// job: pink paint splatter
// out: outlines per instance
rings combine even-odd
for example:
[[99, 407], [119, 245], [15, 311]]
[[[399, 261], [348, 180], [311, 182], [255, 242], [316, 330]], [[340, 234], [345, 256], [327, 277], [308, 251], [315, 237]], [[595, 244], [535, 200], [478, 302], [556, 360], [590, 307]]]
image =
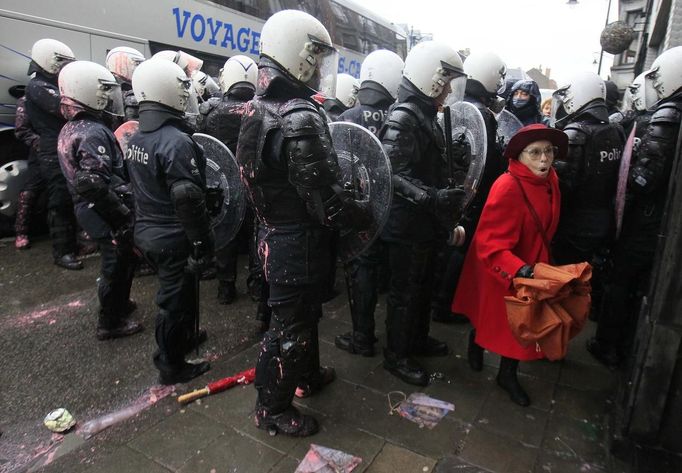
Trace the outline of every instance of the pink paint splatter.
[[35, 310], [30, 312], [17, 315], [14, 319], [10, 320], [10, 326], [17, 327], [26, 327], [43, 321], [45, 318], [48, 325], [52, 325], [56, 323], [60, 315], [74, 315], [78, 310], [86, 305], [84, 301], [79, 299], [67, 303], [40, 310]]

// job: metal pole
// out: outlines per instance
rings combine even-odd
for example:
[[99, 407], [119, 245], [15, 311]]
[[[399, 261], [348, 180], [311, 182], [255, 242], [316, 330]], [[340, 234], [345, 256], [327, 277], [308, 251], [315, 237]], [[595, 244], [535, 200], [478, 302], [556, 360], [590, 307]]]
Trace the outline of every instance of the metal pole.
[[[601, 74], [601, 70], [603, 58], [603, 55], [604, 51], [602, 46], [600, 53], [600, 56], [598, 68], [598, 75], [600, 75]], [[608, 3], [606, 18], [604, 27], [606, 27], [608, 24], [609, 15], [611, 6], [611, 0], [609, 0]]]

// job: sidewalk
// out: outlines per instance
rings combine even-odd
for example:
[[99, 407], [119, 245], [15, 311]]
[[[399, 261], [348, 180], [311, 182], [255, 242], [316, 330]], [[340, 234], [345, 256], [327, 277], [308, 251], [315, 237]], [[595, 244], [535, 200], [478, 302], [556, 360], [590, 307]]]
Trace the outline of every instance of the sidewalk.
[[[252, 415], [256, 395], [253, 386], [237, 387], [179, 409], [173, 397], [162, 401], [129, 426], [123, 441], [112, 440], [108, 447], [95, 447], [92, 440], [56, 461], [43, 471], [79, 473], [220, 473], [225, 472], [292, 473], [312, 443], [334, 448], [361, 457], [363, 461], [356, 471], [372, 473], [447, 472], [545, 473], [608, 472], [619, 473], [626, 468], [613, 466], [608, 454], [606, 423], [616, 376], [592, 360], [583, 346], [594, 327], [592, 323], [573, 343], [565, 361], [552, 363], [547, 361], [521, 364], [521, 381], [531, 397], [532, 405], [526, 409], [515, 405], [495, 383], [498, 357], [486, 355], [486, 366], [481, 374], [471, 371], [466, 362], [466, 337], [469, 325], [432, 324], [431, 335], [447, 340], [452, 352], [448, 357], [423, 360], [429, 369], [445, 376], [423, 389], [404, 384], [383, 369], [381, 355], [370, 358], [350, 355], [335, 348], [333, 342], [334, 336], [350, 329], [346, 299], [343, 294], [325, 306], [325, 316], [320, 325], [321, 363], [335, 367], [338, 379], [317, 396], [296, 402], [304, 411], [314, 414], [321, 423], [321, 432], [307, 439], [294, 439], [279, 435], [272, 437], [254, 426]], [[433, 430], [423, 429], [397, 415], [389, 415], [388, 391], [403, 391], [406, 395], [420, 389], [433, 397], [454, 403], [455, 407]], [[179, 394], [255, 365], [258, 347], [254, 345], [227, 361], [216, 363], [208, 374], [188, 386], [179, 386]], [[381, 348], [383, 342], [385, 305], [382, 297], [376, 313]], [[100, 450], [96, 460], [88, 459], [88, 451]]]

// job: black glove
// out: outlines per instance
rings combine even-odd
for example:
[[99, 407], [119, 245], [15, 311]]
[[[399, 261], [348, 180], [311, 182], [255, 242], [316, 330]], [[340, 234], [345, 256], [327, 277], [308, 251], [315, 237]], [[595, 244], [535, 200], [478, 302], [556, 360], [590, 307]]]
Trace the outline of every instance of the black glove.
[[519, 269], [515, 275], [515, 277], [520, 278], [533, 278], [534, 276], [534, 270], [532, 266], [528, 265], [524, 265]]
[[214, 236], [212, 230], [202, 239], [191, 242], [191, 253], [187, 260], [187, 270], [196, 274], [200, 274], [212, 264], [214, 257]]
[[466, 196], [466, 192], [460, 187], [438, 189], [436, 192], [432, 201], [434, 207], [434, 211], [445, 210], [445, 211], [457, 209]]
[[112, 233], [113, 241], [118, 251], [122, 252], [126, 252], [133, 249], [134, 239], [133, 224], [127, 224], [119, 227], [114, 231]]

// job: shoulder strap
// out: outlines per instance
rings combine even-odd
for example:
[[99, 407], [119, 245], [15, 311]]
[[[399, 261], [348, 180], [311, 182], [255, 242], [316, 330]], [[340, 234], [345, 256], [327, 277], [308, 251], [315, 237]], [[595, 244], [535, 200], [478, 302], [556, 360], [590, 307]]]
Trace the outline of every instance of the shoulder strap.
[[529, 210], [534, 221], [546, 247], [550, 256], [550, 261], [552, 260], [551, 255], [551, 247], [543, 226], [537, 213], [534, 208], [531, 204], [524, 190], [519, 178], [510, 173], [510, 174], [514, 179], [518, 186], [521, 192], [526, 205]]

